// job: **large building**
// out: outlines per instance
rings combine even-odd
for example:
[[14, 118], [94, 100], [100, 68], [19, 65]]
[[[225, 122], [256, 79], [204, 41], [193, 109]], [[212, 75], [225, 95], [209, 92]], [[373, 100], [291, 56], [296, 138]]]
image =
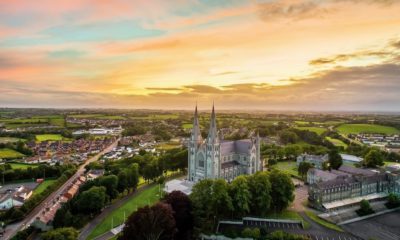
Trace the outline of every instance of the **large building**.
[[222, 178], [228, 181], [232, 181], [236, 177], [243, 174], [252, 174], [258, 171], [262, 170], [262, 163], [260, 159], [260, 139], [258, 135], [249, 139], [245, 139], [233, 141], [228, 141], [224, 140], [222, 134], [217, 130], [216, 117], [215, 111], [213, 106], [211, 115], [210, 126], [207, 138], [204, 140], [201, 134], [198, 116], [197, 105], [196, 107], [194, 115], [193, 127], [189, 143], [188, 152], [188, 180], [194, 182], [208, 178], [214, 179], [218, 178]]

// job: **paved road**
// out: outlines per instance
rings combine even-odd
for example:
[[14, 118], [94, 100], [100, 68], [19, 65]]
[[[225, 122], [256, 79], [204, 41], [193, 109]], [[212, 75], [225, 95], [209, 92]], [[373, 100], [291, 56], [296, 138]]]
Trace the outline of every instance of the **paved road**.
[[101, 156], [110, 151], [117, 146], [119, 139], [98, 154], [92, 157], [79, 167], [76, 173], [72, 176], [57, 190], [52, 193], [33, 210], [21, 221], [17, 223], [7, 226], [6, 231], [4, 235], [1, 239], [9, 239], [13, 236], [19, 231], [25, 228], [25, 226], [29, 226], [36, 218], [37, 215], [47, 206], [52, 205], [53, 200], [67, 190], [67, 189], [77, 178], [83, 174], [85, 170], [85, 166], [92, 162], [97, 161]]
[[[147, 184], [137, 189], [136, 191], [129, 194], [111, 205], [103, 210], [102, 213], [97, 216], [86, 225], [82, 230], [79, 236], [78, 240], [83, 240], [87, 239], [87, 238], [97, 225], [101, 223], [102, 220], [111, 213], [115, 210], [119, 208], [134, 197], [141, 193], [143, 191], [154, 185], [155, 184], [151, 184], [149, 185]], [[109, 232], [112, 236], [110, 237], [115, 236]]]

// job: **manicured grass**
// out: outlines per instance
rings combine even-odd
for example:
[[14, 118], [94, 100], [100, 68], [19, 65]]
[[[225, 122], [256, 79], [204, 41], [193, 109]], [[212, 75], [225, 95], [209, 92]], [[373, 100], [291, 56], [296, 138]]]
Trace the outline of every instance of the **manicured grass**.
[[177, 148], [181, 147], [181, 144], [179, 143], [174, 142], [170, 142], [168, 143], [163, 143], [157, 146], [158, 149], [168, 150], [170, 149]]
[[0, 149], [0, 159], [12, 159], [24, 157], [25, 155], [12, 149], [7, 148], [4, 148]]
[[305, 211], [306, 215], [310, 218], [315, 222], [325, 227], [336, 231], [343, 232], [343, 231], [340, 227], [336, 225], [326, 221], [318, 217], [317, 215], [310, 211]]
[[119, 208], [115, 210], [110, 214], [104, 218], [102, 222], [98, 225], [96, 227], [91, 233], [87, 239], [93, 239], [98, 236], [103, 234], [111, 229], [111, 224], [113, 220], [113, 227], [116, 227], [124, 222], [124, 211], [126, 218], [134, 212], [139, 208], [149, 204], [153, 204], [159, 200], [159, 186], [155, 185], [145, 190], [136, 196], [132, 198], [126, 203]]
[[34, 168], [38, 166], [37, 164], [33, 164], [17, 163], [10, 163], [12, 169], [28, 169], [29, 167]]
[[55, 126], [64, 127], [65, 123], [65, 122], [64, 118], [50, 118], [50, 124]]
[[336, 146], [340, 147], [347, 148], [347, 144], [342, 141], [341, 140], [329, 137], [326, 137], [326, 139]]
[[33, 195], [42, 193], [45, 190], [51, 185], [58, 180], [55, 179], [53, 180], [46, 180], [40, 184], [34, 189], [33, 194]]
[[43, 141], [54, 141], [67, 140], [60, 134], [39, 134], [41, 135], [36, 135], [36, 140], [40, 142]]
[[290, 175], [296, 177], [300, 178], [300, 175], [299, 177], [298, 172], [296, 162], [290, 161], [287, 161], [283, 162], [279, 162], [276, 164], [272, 166], [272, 168], [277, 169]]
[[183, 125], [182, 123], [182, 128], [185, 129], [189, 129], [193, 128], [193, 124], [191, 123], [184, 123]]
[[397, 129], [393, 127], [380, 125], [372, 124], [341, 124], [337, 129], [340, 133], [349, 134], [367, 133], [371, 133], [392, 134], [396, 134], [400, 133], [400, 130]]
[[282, 212], [276, 213], [269, 213], [266, 217], [266, 218], [277, 219], [285, 219], [298, 220], [302, 221], [303, 219], [298, 213], [293, 211], [287, 210], [283, 210]]
[[19, 138], [9, 137], [0, 137], [0, 143], [12, 143], [20, 141], [26, 141], [26, 139]]
[[317, 127], [296, 127], [296, 129], [305, 130], [306, 130], [317, 133], [319, 135], [320, 135], [326, 131], [328, 129]]

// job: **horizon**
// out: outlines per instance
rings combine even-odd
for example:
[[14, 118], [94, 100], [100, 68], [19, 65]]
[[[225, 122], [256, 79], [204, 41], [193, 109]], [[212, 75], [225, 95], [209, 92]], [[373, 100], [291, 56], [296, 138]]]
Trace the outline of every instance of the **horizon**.
[[309, 0], [210, 1], [206, 0], [140, 1], [80, 1], [76, 0], [55, 2], [48, 0], [37, 2], [18, 0], [0, 3], [0, 107], [14, 108], [67, 109], [185, 110], [190, 112], [198, 101], [201, 111], [206, 111], [214, 99], [218, 111], [242, 111], [362, 113], [400, 113], [400, 0], [329, 0], [325, 1]]

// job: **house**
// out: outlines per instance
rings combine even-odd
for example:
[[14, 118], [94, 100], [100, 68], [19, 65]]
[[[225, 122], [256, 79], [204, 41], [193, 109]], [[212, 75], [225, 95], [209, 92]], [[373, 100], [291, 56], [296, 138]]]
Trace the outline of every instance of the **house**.
[[92, 169], [86, 174], [86, 178], [88, 181], [93, 180], [104, 175], [105, 170], [103, 169]]
[[296, 160], [297, 166], [299, 166], [301, 162], [308, 162], [314, 165], [315, 168], [322, 169], [323, 167], [323, 163], [329, 160], [328, 155], [329, 154], [321, 155], [314, 155], [306, 154], [306, 153], [298, 156]]
[[340, 154], [340, 156], [341, 156], [344, 163], [359, 163], [363, 161], [363, 158], [358, 157], [353, 155], [345, 154]]
[[21, 186], [16, 189], [10, 189], [0, 195], [0, 210], [7, 210], [13, 207], [21, 207], [24, 203], [27, 200], [31, 197], [33, 192], [32, 189], [27, 188], [23, 186]]

